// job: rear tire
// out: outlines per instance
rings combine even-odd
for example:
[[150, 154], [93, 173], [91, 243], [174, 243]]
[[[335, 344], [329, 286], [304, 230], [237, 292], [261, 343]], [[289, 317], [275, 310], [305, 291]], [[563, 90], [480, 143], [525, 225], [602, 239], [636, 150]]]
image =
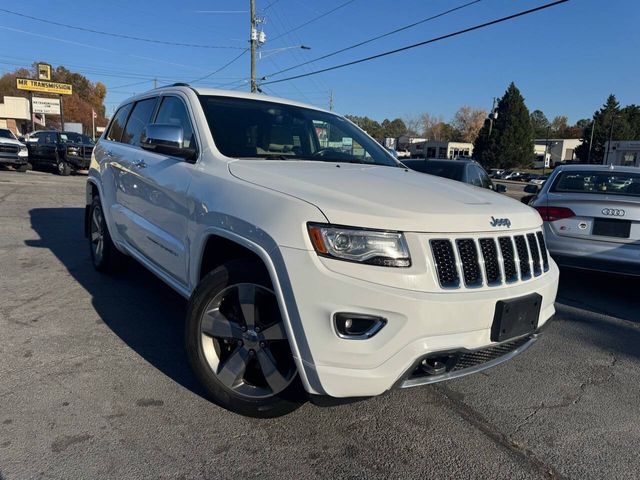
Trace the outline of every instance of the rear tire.
[[114, 273], [122, 271], [126, 265], [127, 257], [116, 248], [109, 234], [100, 200], [98, 196], [94, 196], [92, 202], [90, 209], [89, 224], [89, 245], [93, 265], [96, 270], [103, 273]]
[[242, 415], [260, 418], [271, 418], [284, 415], [298, 408], [306, 398], [293, 358], [278, 305], [268, 274], [255, 261], [243, 260], [233, 260], [219, 267], [204, 277], [190, 299], [186, 322], [186, 347], [191, 367], [213, 402], [231, 411]]

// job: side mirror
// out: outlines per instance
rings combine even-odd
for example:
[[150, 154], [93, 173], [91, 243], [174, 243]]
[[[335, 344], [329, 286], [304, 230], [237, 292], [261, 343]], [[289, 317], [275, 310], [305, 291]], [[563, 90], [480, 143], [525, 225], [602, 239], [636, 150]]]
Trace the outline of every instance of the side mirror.
[[196, 149], [183, 146], [184, 139], [183, 136], [183, 130], [181, 126], [170, 124], [152, 124], [147, 126], [142, 136], [141, 148], [157, 153], [181, 158], [191, 162], [195, 161], [197, 153]]
[[524, 186], [524, 191], [525, 193], [534, 194], [534, 195], [538, 193], [540, 191], [540, 187], [536, 185], [531, 184]]
[[495, 184], [495, 191], [499, 193], [503, 193], [507, 192], [507, 188], [505, 185], [501, 184]]

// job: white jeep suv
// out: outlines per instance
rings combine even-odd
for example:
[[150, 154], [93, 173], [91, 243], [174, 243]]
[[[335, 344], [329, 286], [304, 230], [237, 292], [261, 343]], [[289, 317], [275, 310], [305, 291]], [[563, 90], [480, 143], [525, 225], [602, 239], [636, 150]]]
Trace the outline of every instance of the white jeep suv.
[[353, 124], [341, 116], [306, 105], [261, 95], [197, 88], [178, 83], [131, 98], [120, 106], [95, 148], [87, 184], [85, 228], [94, 265], [100, 271], [116, 270], [126, 256], [133, 257], [190, 301], [186, 321], [186, 346], [193, 369], [214, 402], [240, 414], [266, 417], [284, 414], [297, 407], [309, 394], [336, 397], [376, 396], [390, 389], [427, 384], [468, 374], [500, 363], [527, 349], [536, 339], [540, 328], [553, 316], [559, 271], [545, 248], [541, 218], [534, 209], [490, 191], [409, 170]]

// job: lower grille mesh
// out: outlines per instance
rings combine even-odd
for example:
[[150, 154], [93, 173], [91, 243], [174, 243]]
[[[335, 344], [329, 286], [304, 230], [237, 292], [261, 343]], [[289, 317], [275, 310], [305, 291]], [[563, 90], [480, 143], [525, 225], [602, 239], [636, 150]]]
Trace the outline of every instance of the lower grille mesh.
[[500, 357], [509, 353], [526, 343], [531, 337], [525, 337], [520, 339], [519, 339], [493, 346], [479, 350], [463, 353], [459, 358], [452, 370], [452, 371], [456, 371], [482, 364]]

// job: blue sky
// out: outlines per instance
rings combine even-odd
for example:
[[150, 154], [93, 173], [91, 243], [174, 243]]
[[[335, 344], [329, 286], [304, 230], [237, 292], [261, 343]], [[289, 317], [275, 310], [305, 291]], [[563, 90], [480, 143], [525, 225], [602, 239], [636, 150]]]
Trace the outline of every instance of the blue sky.
[[[541, 109], [550, 117], [566, 114], [571, 122], [590, 116], [614, 92], [622, 104], [640, 103], [640, 2], [633, 0], [572, 0], [568, 3], [499, 25], [384, 58], [311, 77], [266, 86], [265, 92], [326, 107], [332, 90], [336, 112], [370, 116], [379, 120], [428, 112], [449, 119], [462, 104], [490, 108], [492, 96], [501, 96], [511, 80], [519, 87], [530, 110]], [[249, 0], [160, 0], [58, 1], [32, 0], [27, 4], [17, 2], [3, 3], [2, 8], [70, 24], [127, 35], [185, 43], [235, 47], [231, 49], [192, 48], [154, 44], [67, 29], [0, 12], [0, 73], [41, 59], [66, 66], [108, 86], [107, 113], [128, 96], [151, 88], [154, 76], [161, 85], [174, 81], [190, 81], [220, 68], [247, 46]], [[312, 50], [292, 49], [273, 54], [257, 62], [260, 77], [468, 2], [468, 0], [355, 0], [335, 12], [290, 34], [285, 32], [345, 2], [341, 0], [277, 0], [265, 13], [261, 11], [274, 0], [256, 0], [258, 13], [267, 17], [263, 28], [267, 36], [265, 56], [269, 50], [305, 44]], [[483, 0], [475, 5], [387, 38], [290, 72], [302, 73], [414, 43], [547, 3], [543, 0]], [[195, 85], [215, 86], [225, 84], [241, 89], [248, 89], [249, 55], [245, 56], [218, 74]]]

